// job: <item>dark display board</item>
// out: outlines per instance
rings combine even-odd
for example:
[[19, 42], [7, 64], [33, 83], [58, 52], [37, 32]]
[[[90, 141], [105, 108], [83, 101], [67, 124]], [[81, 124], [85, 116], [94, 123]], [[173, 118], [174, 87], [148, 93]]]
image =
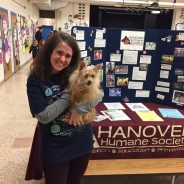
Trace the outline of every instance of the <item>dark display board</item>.
[[81, 58], [88, 64], [95, 65], [99, 63], [103, 64], [102, 79], [102, 84], [105, 94], [103, 101], [108, 102], [153, 102], [160, 103], [172, 106], [180, 107], [184, 107], [184, 32], [180, 31], [154, 30], [142, 30], [118, 29], [87, 27], [72, 27], [72, 34], [76, 39], [79, 45], [81, 52]]

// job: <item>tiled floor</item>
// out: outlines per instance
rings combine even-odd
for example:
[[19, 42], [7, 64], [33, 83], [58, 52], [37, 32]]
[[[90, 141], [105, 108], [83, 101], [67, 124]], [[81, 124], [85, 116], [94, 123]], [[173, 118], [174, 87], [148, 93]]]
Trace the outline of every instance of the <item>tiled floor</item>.
[[[30, 62], [24, 66], [14, 75], [8, 80], [0, 85], [0, 184], [44, 184], [44, 181], [24, 181], [25, 173], [34, 131], [36, 124], [36, 120], [32, 118], [29, 110], [26, 92], [26, 81], [28, 73]], [[101, 176], [88, 176], [84, 178], [83, 183], [84, 184], [146, 184], [184, 184], [184, 178], [182, 174], [177, 174], [176, 178], [175, 183], [172, 182], [172, 174], [166, 175], [141, 175]]]
[[43, 184], [43, 181], [29, 181], [31, 182], [24, 181], [25, 172], [28, 159], [34, 131], [36, 122], [31, 116], [28, 105], [26, 93], [26, 81], [28, 73], [30, 63], [24, 66], [14, 75], [8, 80], [0, 85], [0, 184]]

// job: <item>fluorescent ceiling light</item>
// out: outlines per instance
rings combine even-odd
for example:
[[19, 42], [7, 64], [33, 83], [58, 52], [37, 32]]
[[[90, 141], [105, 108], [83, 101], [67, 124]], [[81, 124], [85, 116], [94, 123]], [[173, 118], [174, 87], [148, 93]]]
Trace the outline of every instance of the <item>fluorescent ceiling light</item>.
[[174, 4], [175, 3], [167, 2], [159, 2], [158, 1], [159, 5], [164, 5], [173, 6]]
[[126, 3], [139, 4], [152, 4], [153, 2], [142, 1], [136, 0], [123, 0], [125, 1], [121, 0], [93, 0], [91, 1], [105, 2], [118, 3]]
[[116, 1], [110, 0], [92, 0], [92, 1], [105, 2], [118, 3], [122, 3], [122, 0], [114, 0]]
[[152, 9], [151, 14], [159, 14], [162, 13], [158, 10], [153, 10]]
[[143, 1], [131, 0], [125, 0], [122, 2], [126, 3], [139, 4], [151, 4], [154, 3], [149, 1], [147, 2], [148, 1]]
[[184, 6], [184, 3], [174, 3], [174, 6]]

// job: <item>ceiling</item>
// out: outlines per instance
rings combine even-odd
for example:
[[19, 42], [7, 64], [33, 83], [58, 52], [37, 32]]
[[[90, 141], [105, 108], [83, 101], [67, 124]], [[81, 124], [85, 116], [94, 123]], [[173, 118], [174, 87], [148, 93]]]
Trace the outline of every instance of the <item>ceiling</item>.
[[167, 9], [174, 8], [184, 8], [184, 0], [29, 0], [29, 2], [35, 4], [39, 9], [44, 10], [56, 10], [62, 8], [63, 8], [68, 5], [67, 4], [71, 2], [76, 3], [86, 3], [94, 5], [111, 6], [119, 7], [132, 6], [136, 6], [138, 5], [143, 7], [146, 6], [154, 5], [158, 6], [156, 8], [160, 7], [161, 8], [169, 8]]

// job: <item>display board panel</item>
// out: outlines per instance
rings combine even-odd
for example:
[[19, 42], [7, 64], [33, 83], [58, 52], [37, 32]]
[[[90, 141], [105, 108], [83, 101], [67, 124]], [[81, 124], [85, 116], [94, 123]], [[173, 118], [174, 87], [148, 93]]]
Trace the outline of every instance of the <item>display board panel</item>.
[[105, 94], [103, 101], [108, 102], [155, 102], [180, 107], [184, 107], [184, 32], [180, 31], [154, 30], [135, 30], [112, 28], [78, 27], [72, 27], [72, 34], [76, 39], [81, 51], [81, 60], [85, 60], [86, 64], [91, 64], [95, 65], [99, 63], [103, 64], [102, 79], [102, 84]]

